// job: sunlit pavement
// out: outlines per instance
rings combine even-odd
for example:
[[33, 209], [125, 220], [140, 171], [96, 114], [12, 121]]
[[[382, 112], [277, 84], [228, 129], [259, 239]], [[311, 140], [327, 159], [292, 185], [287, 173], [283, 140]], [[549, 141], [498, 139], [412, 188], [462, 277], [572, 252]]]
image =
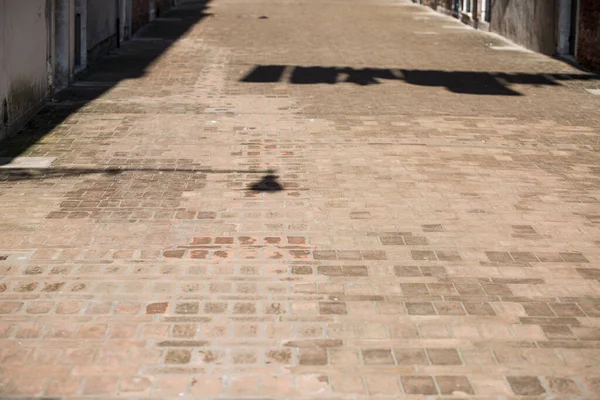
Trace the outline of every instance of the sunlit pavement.
[[61, 93], [16, 139], [1, 144], [0, 198], [0, 397], [70, 399], [136, 398], [330, 399], [600, 399], [600, 156], [600, 97], [587, 90], [600, 88], [598, 77], [466, 27], [457, 21], [402, 0], [216, 0], [208, 5], [196, 1], [170, 13], [92, 68], [75, 86]]

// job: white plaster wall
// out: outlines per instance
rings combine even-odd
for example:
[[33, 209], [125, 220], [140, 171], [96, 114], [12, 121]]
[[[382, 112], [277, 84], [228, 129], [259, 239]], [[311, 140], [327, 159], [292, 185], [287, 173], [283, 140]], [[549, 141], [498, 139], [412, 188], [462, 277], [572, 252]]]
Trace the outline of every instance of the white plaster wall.
[[[47, 59], [48, 53], [47, 44], [48, 18], [47, 0], [0, 0], [0, 136], [4, 136], [8, 133], [13, 133], [23, 119], [39, 106], [46, 96], [48, 84], [47, 67]], [[8, 107], [8, 126], [2, 126], [6, 118], [3, 114], [3, 104], [6, 100]]]

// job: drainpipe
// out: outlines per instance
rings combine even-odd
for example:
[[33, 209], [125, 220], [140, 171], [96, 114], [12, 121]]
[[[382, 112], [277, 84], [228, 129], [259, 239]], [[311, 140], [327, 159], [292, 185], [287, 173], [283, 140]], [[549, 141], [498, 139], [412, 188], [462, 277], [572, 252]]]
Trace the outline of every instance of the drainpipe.
[[472, 5], [472, 9], [473, 23], [473, 27], [478, 30], [479, 20], [479, 5], [481, 0], [473, 0]]

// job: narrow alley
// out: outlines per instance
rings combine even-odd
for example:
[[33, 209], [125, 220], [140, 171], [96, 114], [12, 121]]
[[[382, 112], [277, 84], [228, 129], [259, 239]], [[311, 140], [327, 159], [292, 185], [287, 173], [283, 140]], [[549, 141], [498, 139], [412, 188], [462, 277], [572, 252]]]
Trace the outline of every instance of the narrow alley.
[[599, 76], [510, 43], [499, 36], [472, 29], [451, 18], [405, 0], [190, 0], [153, 21], [137, 36], [91, 66], [77, 82], [61, 92], [18, 134], [0, 144], [0, 399], [351, 399], [600, 399], [600, 94]]

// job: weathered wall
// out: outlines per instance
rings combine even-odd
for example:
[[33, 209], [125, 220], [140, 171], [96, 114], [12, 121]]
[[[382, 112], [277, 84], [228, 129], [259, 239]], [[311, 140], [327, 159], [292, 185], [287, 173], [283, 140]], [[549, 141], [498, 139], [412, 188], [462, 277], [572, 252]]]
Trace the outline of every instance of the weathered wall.
[[88, 61], [93, 61], [107, 52], [116, 46], [116, 31], [117, 9], [115, 0], [87, 0], [87, 39]]
[[42, 103], [46, 96], [48, 84], [47, 65], [47, 34], [48, 26], [46, 0], [30, 0], [26, 1], [0, 0], [0, 139], [18, 130], [31, 115]]
[[600, 71], [600, 1], [596, 0], [580, 0], [579, 25], [577, 49], [577, 60], [586, 67]]
[[515, 42], [535, 51], [547, 54], [554, 54], [557, 48], [556, 17], [557, 9], [554, 1], [544, 0], [494, 0], [492, 4], [490, 27], [492, 31], [496, 32]]
[[132, 0], [132, 35], [149, 22], [150, 14], [149, 0]]
[[74, 55], [74, 47], [75, 43], [74, 36], [74, 11], [75, 5], [74, 0], [54, 0], [54, 19], [55, 23], [53, 40], [54, 52], [54, 76], [53, 89], [61, 89], [67, 86], [73, 79], [74, 66], [75, 62]]
[[155, 0], [156, 4], [155, 6], [156, 14], [157, 17], [162, 17], [172, 6], [172, 0]]

